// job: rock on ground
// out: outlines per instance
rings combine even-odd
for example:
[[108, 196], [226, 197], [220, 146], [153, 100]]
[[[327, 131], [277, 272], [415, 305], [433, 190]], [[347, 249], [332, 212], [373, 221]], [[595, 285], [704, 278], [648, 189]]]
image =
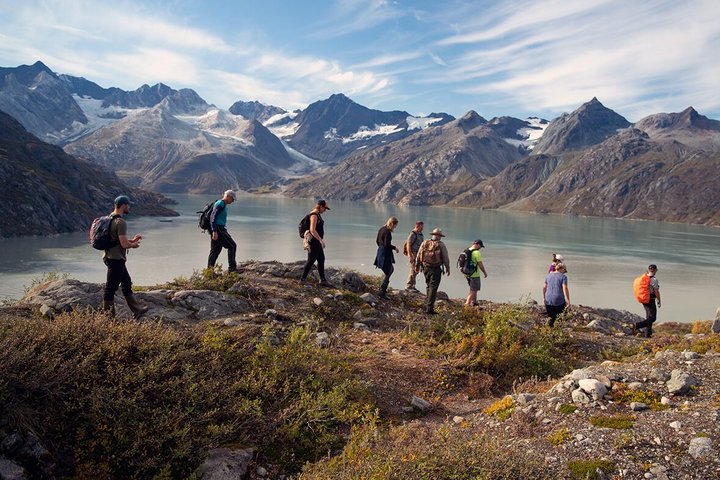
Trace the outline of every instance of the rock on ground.
[[253, 458], [254, 454], [253, 449], [232, 450], [225, 448], [218, 448], [208, 451], [208, 457], [199, 469], [199, 475], [202, 480], [235, 480], [240, 478], [244, 478], [248, 471], [248, 467]]

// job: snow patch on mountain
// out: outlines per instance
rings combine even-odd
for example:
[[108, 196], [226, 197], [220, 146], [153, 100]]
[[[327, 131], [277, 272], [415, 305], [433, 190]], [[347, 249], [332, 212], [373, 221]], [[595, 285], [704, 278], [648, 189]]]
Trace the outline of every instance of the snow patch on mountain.
[[290, 147], [287, 143], [281, 140], [282, 143], [288, 153], [295, 163], [287, 169], [277, 169], [276, 171], [279, 176], [286, 179], [297, 178], [314, 171], [322, 171], [323, 162], [313, 159]]
[[508, 143], [517, 147], [521, 147], [529, 151], [533, 149], [538, 141], [542, 136], [549, 123], [548, 121], [537, 117], [530, 117], [524, 120], [529, 125], [526, 127], [518, 129], [516, 133], [522, 139], [508, 138], [503, 139]]
[[282, 139], [289, 137], [295, 134], [300, 127], [300, 124], [295, 122], [287, 123], [287, 124], [271, 126], [265, 125], [271, 132], [279, 138]]
[[433, 117], [420, 117], [408, 116], [406, 120], [408, 126], [408, 130], [424, 129], [429, 127], [441, 120], [443, 118]]
[[105, 126], [113, 123], [132, 114], [147, 110], [146, 108], [136, 109], [129, 109], [117, 106], [102, 107], [103, 100], [79, 95], [73, 93], [72, 97], [81, 109], [88, 120], [87, 125], [79, 122], [74, 122], [71, 128], [62, 131], [58, 137], [63, 139], [64, 143], [69, 143], [89, 134]]
[[186, 123], [215, 138], [234, 140], [245, 146], [252, 146], [253, 144], [244, 134], [249, 125], [249, 121], [240, 116], [235, 116], [224, 110], [213, 108], [200, 115], [175, 115], [176, 118]]

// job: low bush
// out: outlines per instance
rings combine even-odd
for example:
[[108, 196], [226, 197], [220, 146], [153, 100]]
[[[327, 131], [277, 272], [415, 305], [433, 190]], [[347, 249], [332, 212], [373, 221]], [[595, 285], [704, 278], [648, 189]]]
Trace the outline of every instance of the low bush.
[[602, 428], [621, 429], [629, 429], [633, 427], [635, 419], [635, 417], [631, 415], [614, 415], [610, 416], [602, 415], [592, 416], [590, 419], [590, 423], [594, 426]]
[[709, 319], [704, 321], [697, 321], [693, 322], [691, 330], [691, 334], [707, 334], [711, 333], [711, 327], [712, 323]]
[[660, 394], [650, 390], [632, 390], [628, 388], [627, 384], [623, 383], [613, 383], [612, 396], [613, 400], [617, 403], [628, 405], [633, 402], [638, 402], [646, 404], [651, 410], [664, 410], [670, 407], [661, 403], [661, 396]]
[[437, 426], [430, 424], [411, 423], [382, 432], [374, 428], [367, 427], [355, 428], [350, 441], [339, 455], [306, 467], [299, 480], [339, 480], [362, 479], [405, 480], [430, 479], [435, 480], [521, 478], [547, 478], [548, 470], [541, 462], [522, 449], [508, 449], [501, 439], [489, 437], [479, 432], [455, 428], [449, 425]]
[[[567, 466], [571, 473], [573, 478], [580, 480], [595, 480], [600, 478], [604, 478], [615, 470], [615, 465], [612, 461], [604, 460], [579, 460], [567, 462]], [[601, 477], [597, 472], [598, 470], [602, 471], [605, 476]]]
[[176, 278], [166, 284], [160, 285], [164, 288], [175, 290], [211, 290], [223, 292], [227, 290], [240, 280], [239, 274], [232, 272], [223, 272], [221, 264], [214, 267], [209, 267], [199, 271], [195, 270], [191, 276], [186, 278], [182, 276]]
[[483, 408], [483, 413], [489, 415], [494, 416], [500, 420], [503, 421], [507, 419], [511, 416], [515, 409], [515, 404], [511, 396], [507, 396], [495, 402], [484, 409]]
[[[459, 316], [445, 316], [434, 319], [429, 324], [413, 326], [412, 339], [426, 346], [432, 355], [452, 358], [455, 367], [468, 372], [481, 372], [492, 376], [499, 386], [507, 387], [520, 378], [556, 376], [565, 373], [569, 370], [569, 359], [572, 353], [567, 347], [569, 343], [568, 339], [561, 329], [551, 329], [547, 327], [529, 327], [533, 322], [527, 310], [517, 306], [508, 306], [491, 311], [483, 311], [475, 309], [464, 309]], [[521, 328], [520, 325], [528, 325], [527, 329]]]
[[0, 323], [0, 417], [9, 427], [33, 431], [53, 455], [61, 476], [84, 478], [151, 478], [157, 476], [186, 479], [199, 465], [210, 448], [229, 445], [252, 446], [290, 472], [343, 445], [348, 427], [363, 420], [374, 411], [365, 388], [352, 379], [349, 366], [312, 342], [306, 329], [294, 328], [279, 343], [267, 332], [250, 334], [239, 329], [221, 330], [207, 323], [182, 332], [165, 326], [110, 320], [100, 315], [78, 313], [56, 317], [56, 321], [3, 319]]
[[572, 414], [577, 410], [577, 406], [570, 404], [561, 404], [559, 407], [558, 411], [562, 414], [563, 414], [567, 415]]
[[548, 442], [555, 446], [559, 446], [571, 438], [570, 432], [567, 428], [563, 428], [554, 432], [547, 437]]

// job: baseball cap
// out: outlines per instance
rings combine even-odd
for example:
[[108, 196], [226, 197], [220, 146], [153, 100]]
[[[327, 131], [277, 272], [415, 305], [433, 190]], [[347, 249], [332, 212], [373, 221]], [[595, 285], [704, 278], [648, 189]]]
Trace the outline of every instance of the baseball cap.
[[480, 247], [484, 247], [484, 244], [482, 240], [478, 239], [477, 239], [473, 241], [474, 244], [478, 244]]
[[236, 200], [236, 193], [232, 190], [227, 190], [224, 192], [224, 196], [228, 196], [232, 198], [234, 200]]
[[121, 196], [116, 197], [114, 201], [115, 206], [128, 205], [132, 204], [131, 203], [128, 197], [124, 195], [119, 195]]
[[325, 208], [328, 210], [330, 210], [330, 208], [327, 204], [326, 200], [325, 200], [322, 199], [317, 201], [317, 206], [320, 206]]

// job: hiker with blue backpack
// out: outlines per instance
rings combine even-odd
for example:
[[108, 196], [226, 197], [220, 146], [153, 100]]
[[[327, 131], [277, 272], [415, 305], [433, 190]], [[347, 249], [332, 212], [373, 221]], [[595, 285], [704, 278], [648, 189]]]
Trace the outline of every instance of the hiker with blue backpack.
[[100, 217], [94, 221], [90, 231], [90, 237], [94, 248], [104, 250], [103, 261], [107, 267], [106, 283], [104, 290], [102, 309], [111, 316], [115, 316], [114, 296], [116, 291], [120, 287], [129, 308], [136, 319], [148, 311], [148, 306], [141, 306], [133, 295], [131, 278], [126, 267], [127, 253], [129, 249], [139, 248], [142, 236], [137, 234], [129, 240], [127, 233], [127, 223], [122, 217], [130, 213], [130, 199], [124, 195], [120, 195], [114, 201], [114, 210], [109, 216]]
[[237, 247], [235, 242], [228, 232], [226, 227], [227, 223], [227, 206], [233, 203], [236, 199], [236, 193], [232, 190], [228, 190], [223, 193], [223, 198], [215, 201], [211, 210], [209, 220], [210, 226], [211, 242], [210, 251], [208, 259], [208, 268], [213, 268], [219, 255], [224, 247], [228, 250], [228, 272], [235, 272], [237, 268], [236, 259], [236, 251]]
[[464, 306], [478, 306], [477, 295], [481, 287], [481, 280], [480, 275], [481, 271], [485, 278], [487, 278], [487, 273], [483, 264], [480, 249], [484, 247], [483, 241], [479, 239], [475, 239], [469, 248], [462, 252], [458, 260], [458, 267], [466, 277], [469, 287], [469, 292]]

